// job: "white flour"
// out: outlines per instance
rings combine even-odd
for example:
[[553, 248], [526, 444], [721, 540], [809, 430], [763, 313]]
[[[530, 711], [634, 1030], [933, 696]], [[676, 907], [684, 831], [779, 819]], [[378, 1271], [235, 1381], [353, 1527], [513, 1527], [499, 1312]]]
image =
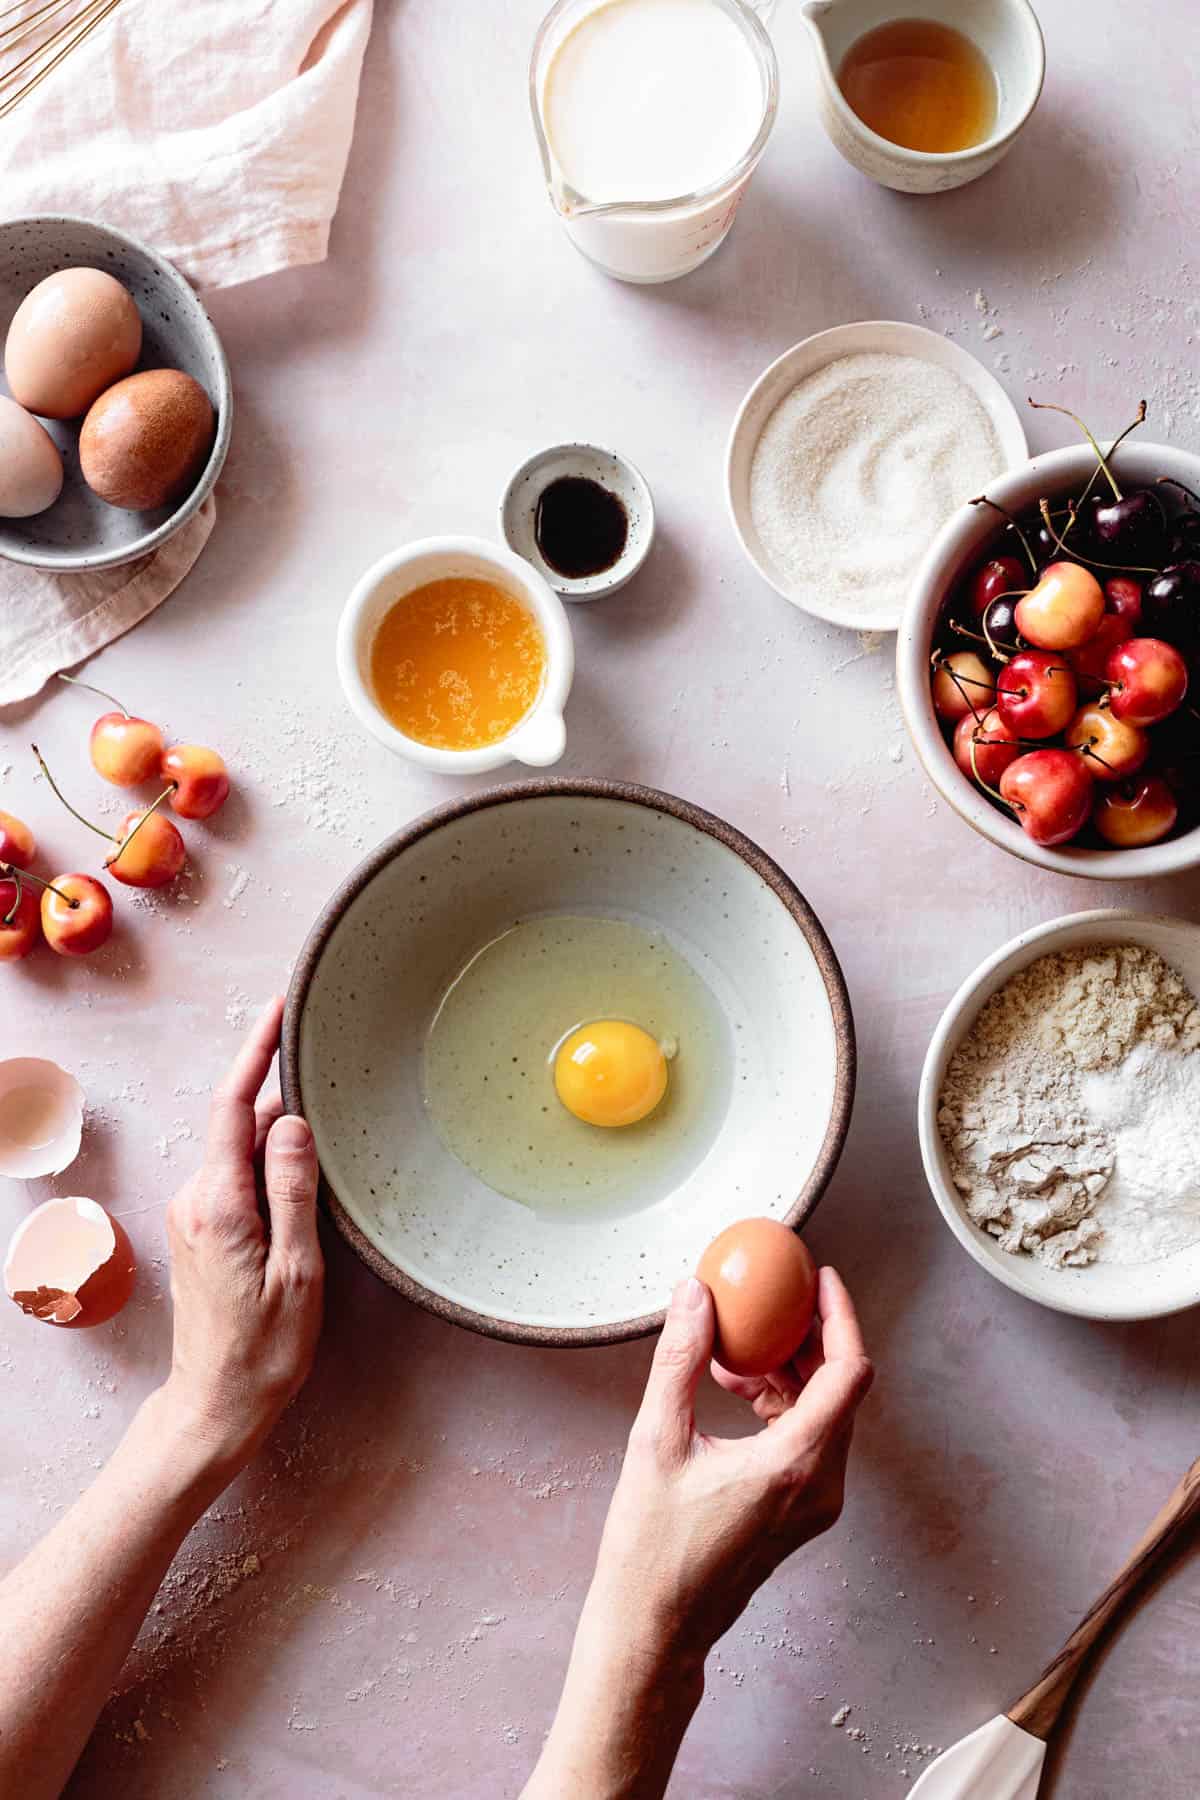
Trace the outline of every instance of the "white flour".
[[899, 613], [913, 569], [946, 517], [1001, 473], [1004, 459], [990, 416], [969, 386], [949, 370], [919, 358], [879, 352], [840, 357], [790, 390], [769, 418], [755, 448], [750, 477], [750, 509], [754, 528], [770, 561], [803, 602], [862, 616]]
[[1182, 980], [1157, 954], [1138, 945], [1092, 947], [1043, 957], [1013, 978], [988, 1002], [949, 1064], [940, 1102], [939, 1125], [955, 1182], [974, 1221], [995, 1235], [1005, 1250], [1031, 1253], [1054, 1267], [1100, 1261], [1128, 1264], [1150, 1261], [1200, 1239], [1200, 1148], [1194, 1123], [1200, 1115], [1200, 1007]]

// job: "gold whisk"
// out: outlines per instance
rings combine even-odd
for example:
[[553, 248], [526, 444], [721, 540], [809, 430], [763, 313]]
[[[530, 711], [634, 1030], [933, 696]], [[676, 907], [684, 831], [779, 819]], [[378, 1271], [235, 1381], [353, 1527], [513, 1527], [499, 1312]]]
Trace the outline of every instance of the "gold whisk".
[[[28, 0], [22, 0], [0, 12], [0, 120], [34, 89], [120, 4], [120, 0], [53, 0], [48, 0], [28, 11]], [[35, 40], [15, 62], [8, 65], [8, 58], [31, 40]]]

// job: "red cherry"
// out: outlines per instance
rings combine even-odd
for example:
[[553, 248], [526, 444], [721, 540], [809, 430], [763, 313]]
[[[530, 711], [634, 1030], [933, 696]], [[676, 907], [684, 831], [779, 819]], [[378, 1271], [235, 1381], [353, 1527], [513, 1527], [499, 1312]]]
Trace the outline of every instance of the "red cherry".
[[1015, 556], [1003, 555], [991, 559], [979, 567], [972, 579], [970, 593], [972, 610], [976, 617], [982, 617], [988, 606], [997, 597], [1025, 591], [1028, 586], [1027, 572]]
[[1188, 683], [1187, 667], [1178, 650], [1161, 639], [1141, 637], [1127, 640], [1112, 651], [1105, 668], [1106, 679], [1112, 684], [1110, 704], [1115, 717], [1142, 728], [1155, 725], [1168, 717], [1179, 707], [1187, 693]]
[[1011, 736], [1037, 739], [1049, 737], [1063, 730], [1076, 710], [1077, 686], [1073, 672], [1056, 656], [1041, 650], [1026, 650], [1015, 654], [1001, 671], [997, 684], [996, 708]]
[[1093, 784], [1082, 757], [1075, 752], [1054, 748], [1036, 750], [1018, 758], [1004, 773], [1000, 782], [1000, 795], [1013, 809], [1023, 830], [1033, 841], [1048, 846], [1064, 843], [1077, 835], [1087, 821], [1091, 808]]
[[1107, 687], [1105, 672], [1109, 656], [1114, 648], [1131, 637], [1133, 628], [1128, 619], [1117, 613], [1107, 611], [1102, 617], [1095, 633], [1087, 642], [1064, 653], [1064, 659], [1073, 669], [1082, 686], [1098, 693]]
[[161, 772], [165, 780], [174, 784], [168, 802], [176, 813], [186, 818], [200, 820], [209, 818], [222, 806], [231, 788], [226, 765], [218, 753], [204, 746], [185, 744], [172, 746], [161, 758]]
[[1141, 624], [1143, 608], [1143, 594], [1141, 584], [1131, 576], [1115, 576], [1105, 580], [1104, 587], [1107, 612], [1125, 620], [1129, 626], [1128, 636], [1136, 634]]
[[[1021, 753], [1021, 745], [1015, 744], [994, 708], [979, 720], [969, 713], [959, 721], [954, 733], [953, 752], [959, 767], [968, 778], [989, 787], [996, 787], [1004, 771]], [[972, 763], [972, 747], [974, 751], [974, 767]]]
[[2, 879], [0, 883], [0, 961], [13, 961], [25, 957], [36, 945], [41, 935], [40, 905], [37, 889], [31, 884], [22, 881], [19, 900], [16, 882], [11, 879]]

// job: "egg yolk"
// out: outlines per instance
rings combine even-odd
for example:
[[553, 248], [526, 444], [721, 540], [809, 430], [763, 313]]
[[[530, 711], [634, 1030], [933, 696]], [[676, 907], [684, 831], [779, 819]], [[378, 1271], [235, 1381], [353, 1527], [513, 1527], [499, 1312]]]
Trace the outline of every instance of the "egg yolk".
[[589, 1124], [607, 1128], [628, 1126], [644, 1119], [661, 1103], [668, 1084], [667, 1060], [661, 1045], [644, 1029], [622, 1020], [600, 1020], [581, 1027], [565, 1038], [554, 1059], [554, 1081], [559, 1100], [574, 1116]]

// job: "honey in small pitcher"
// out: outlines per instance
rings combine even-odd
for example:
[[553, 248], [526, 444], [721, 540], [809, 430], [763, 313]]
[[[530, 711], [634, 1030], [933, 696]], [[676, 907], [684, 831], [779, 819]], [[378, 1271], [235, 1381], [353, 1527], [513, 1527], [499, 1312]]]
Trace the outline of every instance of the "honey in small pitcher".
[[844, 98], [861, 120], [876, 133], [903, 148], [942, 154], [966, 149], [984, 141], [994, 129], [997, 109], [997, 85], [990, 65], [972, 41], [957, 29], [932, 20], [914, 18], [891, 21], [867, 32], [849, 48], [837, 76]]

